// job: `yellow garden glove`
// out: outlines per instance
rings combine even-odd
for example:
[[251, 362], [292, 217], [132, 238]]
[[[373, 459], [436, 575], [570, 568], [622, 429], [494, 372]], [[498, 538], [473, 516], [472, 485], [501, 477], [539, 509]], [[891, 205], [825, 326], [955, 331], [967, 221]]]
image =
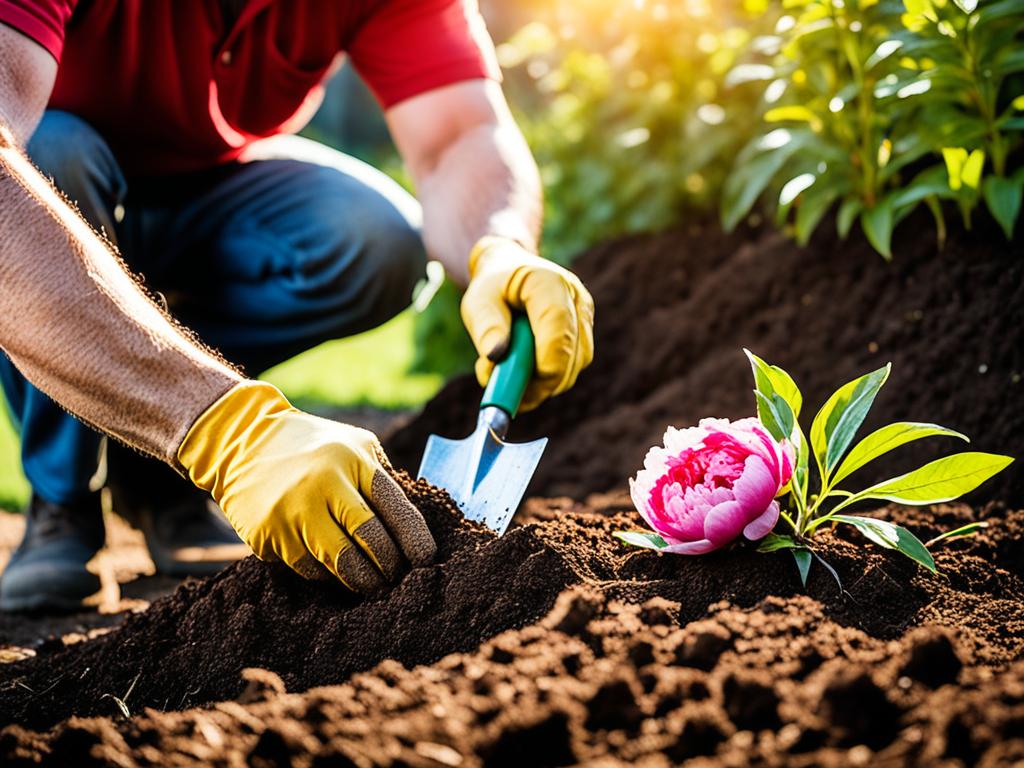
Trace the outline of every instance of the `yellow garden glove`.
[[355, 592], [370, 593], [399, 578], [406, 561], [417, 567], [431, 562], [437, 548], [426, 523], [385, 468], [386, 459], [376, 437], [366, 430], [316, 417], [295, 409], [273, 385], [247, 380], [230, 389], [196, 420], [178, 450], [178, 458], [195, 485], [211, 493], [243, 540], [263, 559], [280, 559], [308, 579], [332, 574]]
[[479, 356], [475, 369], [481, 386], [485, 386], [495, 365], [506, 353], [510, 340], [512, 310], [525, 310], [536, 340], [536, 370], [522, 400], [521, 411], [531, 410], [548, 398], [572, 387], [581, 371], [592, 361], [594, 350], [593, 324], [594, 308], [592, 297], [577, 276], [565, 269], [532, 253], [514, 241], [497, 237], [485, 237], [474, 247], [469, 260], [470, 282], [461, 303], [462, 318]]

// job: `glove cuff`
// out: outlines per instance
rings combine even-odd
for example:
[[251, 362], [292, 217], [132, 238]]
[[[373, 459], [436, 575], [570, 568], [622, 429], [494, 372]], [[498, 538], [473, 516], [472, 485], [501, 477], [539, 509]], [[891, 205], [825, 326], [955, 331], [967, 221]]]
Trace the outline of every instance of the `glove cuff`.
[[177, 451], [178, 460], [194, 484], [219, 498], [229, 466], [233, 460], [246, 452], [246, 448], [268, 428], [266, 418], [289, 410], [293, 407], [282, 393], [269, 383], [252, 380], [245, 380], [237, 384], [218, 399], [199, 417], [189, 430]]
[[488, 235], [479, 239], [470, 252], [468, 263], [468, 273], [471, 281], [483, 265], [489, 255], [505, 247], [512, 246], [520, 252], [524, 247], [516, 240], [502, 236]]

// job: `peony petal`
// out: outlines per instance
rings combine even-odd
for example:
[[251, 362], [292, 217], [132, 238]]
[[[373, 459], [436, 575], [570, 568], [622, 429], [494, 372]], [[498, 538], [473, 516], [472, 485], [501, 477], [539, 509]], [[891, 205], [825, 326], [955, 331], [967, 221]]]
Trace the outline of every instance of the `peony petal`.
[[743, 473], [733, 486], [733, 491], [736, 501], [742, 507], [745, 523], [762, 514], [773, 500], [778, 490], [778, 479], [773, 474], [760, 456], [752, 455], [746, 459]]
[[710, 506], [714, 506], [735, 499], [735, 495], [732, 489], [724, 487], [719, 487], [710, 491], [709, 496], [709, 500]]
[[684, 451], [697, 449], [701, 447], [703, 439], [707, 436], [707, 430], [700, 427], [690, 427], [681, 430], [673, 427], [668, 427], [663, 438], [665, 452], [669, 455], [677, 456]]
[[722, 546], [738, 537], [747, 521], [742, 506], [736, 501], [727, 501], [716, 506], [710, 511], [704, 522], [704, 534], [706, 538], [714, 542], [718, 546]]
[[762, 538], [772, 531], [778, 521], [780, 514], [780, 508], [778, 502], [772, 501], [768, 508], [760, 516], [756, 518], [745, 527], [743, 531], [745, 537], [750, 540], [754, 541]]
[[705, 503], [702, 507], [699, 502], [695, 505], [691, 501], [693, 494], [688, 492], [685, 497], [681, 495], [674, 495], [666, 501], [666, 513], [660, 522], [666, 531], [675, 538], [682, 541], [696, 540], [704, 537], [703, 522], [709, 508]]
[[718, 546], [708, 539], [702, 539], [700, 540], [673, 544], [658, 551], [676, 554], [696, 555], [708, 553], [718, 548]]
[[647, 523], [653, 527], [652, 516], [652, 511], [649, 504], [650, 494], [650, 489], [646, 487], [646, 484], [640, 482], [640, 475], [644, 474], [640, 472], [638, 476], [637, 480], [630, 479], [629, 483], [630, 493], [634, 505], [639, 513]]

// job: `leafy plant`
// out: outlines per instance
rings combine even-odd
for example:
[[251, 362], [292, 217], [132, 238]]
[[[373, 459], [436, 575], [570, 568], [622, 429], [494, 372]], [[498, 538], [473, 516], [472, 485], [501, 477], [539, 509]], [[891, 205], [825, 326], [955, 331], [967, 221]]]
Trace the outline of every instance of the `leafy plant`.
[[626, 233], [656, 230], [678, 223], [685, 215], [713, 210], [736, 152], [756, 128], [758, 83], [725, 83], [731, 69], [762, 56], [751, 48], [762, 31], [769, 30], [778, 11], [749, 0], [692, 0], [686, 3], [609, 0], [547, 0], [532, 11], [533, 20], [498, 48], [510, 98], [540, 166], [547, 203], [542, 253], [562, 263], [589, 246]]
[[[890, 372], [889, 365], [855, 379], [837, 390], [816, 413], [807, 434], [799, 422], [802, 404], [801, 392], [789, 374], [746, 350], [754, 375], [758, 417], [775, 439], [789, 441], [795, 451], [795, 466], [789, 486], [783, 491], [789, 504], [780, 515], [791, 532], [771, 535], [763, 540], [758, 551], [768, 552], [787, 549], [793, 552], [802, 580], [806, 580], [814, 552], [811, 543], [816, 532], [826, 525], [850, 525], [878, 546], [898, 551], [935, 573], [936, 566], [928, 547], [909, 531], [886, 520], [850, 514], [848, 508], [863, 500], [879, 500], [911, 505], [925, 505], [949, 501], [971, 491], [1012, 463], [1011, 457], [978, 452], [964, 452], [941, 458], [909, 472], [853, 492], [842, 487], [852, 474], [878, 458], [903, 445], [932, 436], [947, 436], [970, 442], [964, 434], [932, 423], [898, 422], [884, 426], [854, 443], [859, 429]], [[949, 532], [928, 543], [976, 533], [981, 524], [974, 524]], [[816, 492], [810, 493], [812, 456], [817, 480]]]
[[926, 88], [918, 99], [922, 105], [920, 127], [931, 146], [941, 148], [949, 189], [940, 196], [954, 198], [969, 229], [973, 210], [982, 198], [1009, 240], [1012, 236], [1024, 193], [1024, 173], [1011, 174], [1009, 164], [1010, 153], [1020, 146], [1024, 124], [1024, 104], [1019, 77], [1024, 70], [1024, 9], [1017, 0], [905, 0], [906, 11], [901, 18], [905, 30], [895, 38], [902, 43], [901, 54]]
[[[1019, 90], [1013, 95], [1013, 77], [1024, 69], [1024, 10], [1018, 0], [902, 0], [784, 0], [789, 12], [776, 25], [777, 56], [762, 74], [764, 118], [769, 130], [750, 141], [739, 155], [723, 190], [722, 221], [728, 230], [738, 225], [766, 189], [776, 190], [776, 220], [780, 225], [792, 217], [796, 238], [804, 244], [830, 210], [837, 208], [837, 229], [844, 239], [857, 221], [873, 248], [890, 259], [893, 228], [919, 205], [926, 205], [934, 216], [941, 241], [946, 227], [940, 200], [956, 200], [968, 228], [972, 211], [982, 197], [995, 218], [1011, 238], [1024, 192], [1024, 172], [1010, 173], [1009, 158], [1021, 143], [1024, 102]], [[992, 169], [983, 180], [986, 161]]]

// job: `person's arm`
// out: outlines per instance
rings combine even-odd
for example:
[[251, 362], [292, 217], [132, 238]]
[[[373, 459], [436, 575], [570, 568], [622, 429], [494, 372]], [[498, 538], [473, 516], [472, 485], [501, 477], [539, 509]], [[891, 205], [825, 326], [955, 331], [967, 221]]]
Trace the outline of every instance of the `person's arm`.
[[270, 384], [247, 381], [180, 327], [147, 296], [110, 248], [32, 165], [22, 150], [45, 108], [56, 73], [55, 59], [35, 42], [0, 23], [0, 347], [31, 382], [86, 423], [184, 471], [196, 485], [211, 493], [241, 536], [261, 558], [280, 559], [306, 577], [330, 573], [356, 591], [373, 591], [398, 577], [405, 563], [426, 564], [436, 548], [425, 522], [387, 471], [387, 462], [374, 435], [366, 431], [301, 413]]
[[47, 103], [56, 73], [56, 62], [42, 46], [10, 28], [0, 24], [0, 345], [25, 377], [78, 417], [144, 452], [176, 465], [176, 452], [189, 428], [208, 406], [242, 378], [172, 324], [160, 308], [143, 293], [111, 249], [38, 172], [22, 152]]
[[481, 78], [438, 88], [400, 102], [387, 111], [388, 123], [398, 148], [413, 177], [424, 212], [424, 240], [429, 254], [443, 263], [451, 279], [468, 286], [462, 304], [462, 316], [478, 352], [477, 377], [485, 385], [495, 362], [503, 356], [509, 342], [512, 310], [526, 312], [537, 341], [536, 372], [521, 406], [527, 410], [571, 387], [593, 356], [593, 301], [575, 274], [537, 256], [542, 214], [541, 188], [536, 164], [496, 82]]
[[471, 80], [431, 91], [401, 102], [387, 112], [389, 126], [398, 148], [414, 180], [424, 211], [424, 240], [430, 255], [443, 263], [450, 277], [464, 287], [468, 280], [468, 257], [474, 245], [484, 236], [501, 236], [517, 242], [536, 253], [541, 228], [542, 198], [539, 175], [535, 161], [508, 108], [498, 83], [488, 80]]

